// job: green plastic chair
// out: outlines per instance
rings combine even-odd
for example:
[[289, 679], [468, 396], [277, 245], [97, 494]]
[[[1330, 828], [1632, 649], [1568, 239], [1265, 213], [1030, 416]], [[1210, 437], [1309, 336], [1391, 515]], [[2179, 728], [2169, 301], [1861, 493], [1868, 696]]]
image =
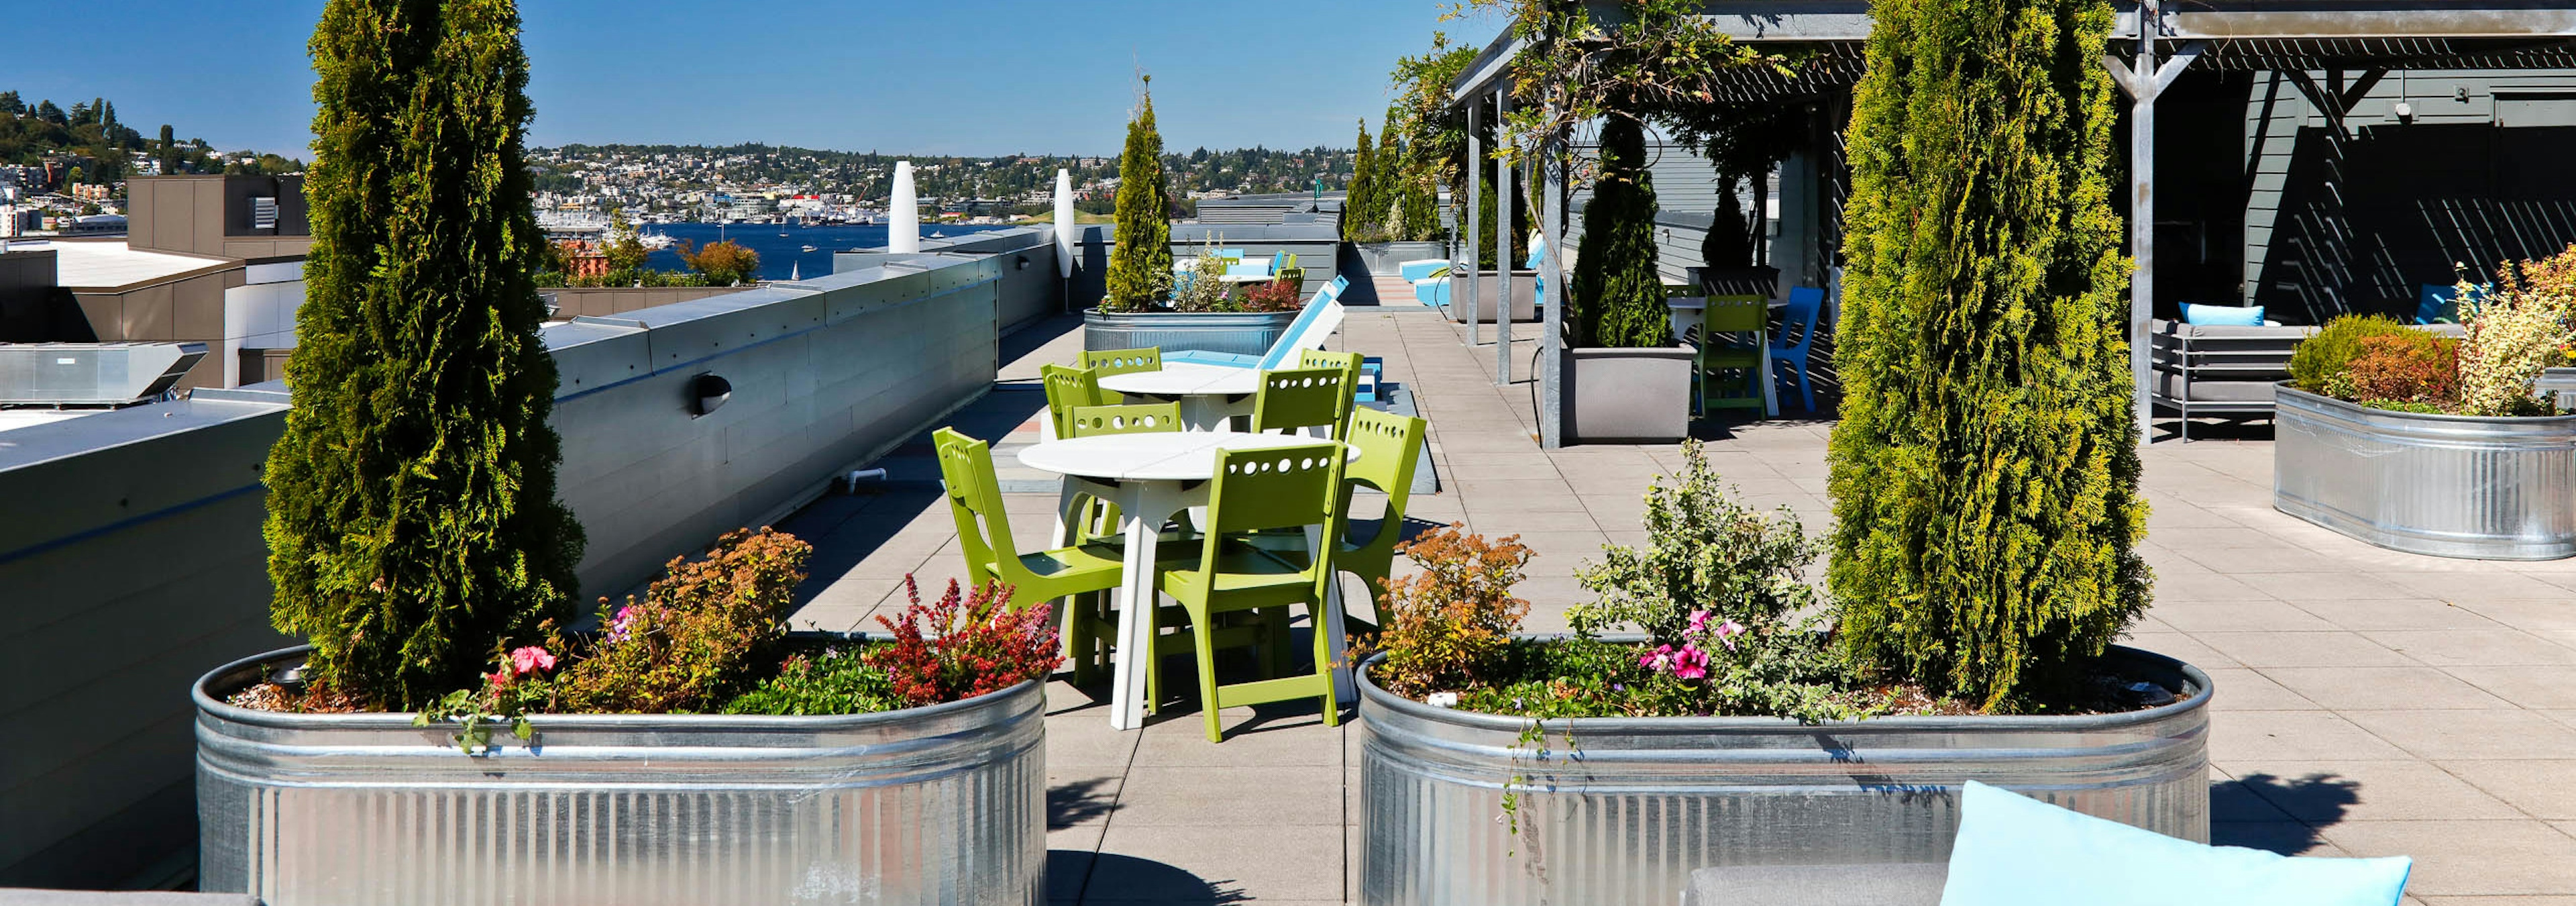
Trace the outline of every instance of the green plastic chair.
[[[1179, 602], [1189, 623], [1190, 646], [1196, 660], [1206, 733], [1210, 742], [1223, 742], [1219, 711], [1225, 707], [1312, 698], [1320, 701], [1327, 726], [1338, 726], [1329, 633], [1322, 631], [1323, 602], [1334, 573], [1330, 556], [1311, 551], [1265, 551], [1241, 542], [1248, 533], [1319, 526], [1325, 539], [1340, 537], [1342, 518], [1339, 505], [1345, 446], [1334, 441], [1277, 448], [1219, 451], [1197, 563], [1166, 561], [1156, 564], [1158, 588]], [[1219, 614], [1279, 610], [1302, 603], [1315, 615], [1313, 673], [1218, 686], [1213, 659]], [[1286, 627], [1266, 620], [1274, 646]]]
[[[1705, 416], [1710, 410], [1726, 408], [1763, 408], [1761, 360], [1768, 320], [1767, 300], [1759, 295], [1710, 296], [1703, 310], [1694, 367], [1697, 403], [1693, 416]], [[1729, 340], [1748, 335], [1750, 340]]]
[[1097, 383], [1098, 372], [1088, 368], [1071, 368], [1049, 364], [1040, 368], [1055, 438], [1070, 438], [1069, 423], [1073, 408], [1111, 404]]
[[1108, 591], [1121, 585], [1124, 555], [1123, 546], [1096, 542], [1024, 554], [1018, 553], [997, 483], [988, 445], [947, 427], [934, 431], [934, 445], [970, 579], [974, 584], [997, 581], [1013, 587], [1012, 607], [1025, 607], [1032, 601], [1065, 599], [1059, 617], [1071, 652], [1076, 683], [1089, 683], [1113, 637]]
[[1342, 364], [1263, 371], [1252, 420], [1252, 429], [1257, 432], [1277, 431], [1290, 432], [1317, 426], [1330, 428], [1332, 440], [1344, 440], [1358, 365], [1355, 360], [1346, 366]]
[[[1162, 364], [1159, 346], [1139, 349], [1084, 351], [1079, 354], [1076, 367], [1091, 369], [1100, 377], [1139, 372], [1161, 371]], [[1122, 394], [1104, 389], [1099, 392], [1104, 404], [1114, 404], [1125, 402]]]
[[[1130, 404], [1075, 407], [1068, 415], [1067, 430], [1059, 436], [1067, 438], [1144, 433], [1177, 433], [1184, 429], [1177, 401], [1155, 404]], [[1085, 495], [1076, 498], [1065, 518], [1074, 525], [1076, 542], [1121, 543], [1117, 507], [1109, 502]]]
[[[1350, 445], [1361, 451], [1358, 459], [1347, 464], [1339, 506], [1345, 529], [1333, 556], [1336, 571], [1354, 574], [1366, 584], [1374, 610], [1385, 599], [1420, 453], [1427, 436], [1427, 420], [1363, 407], [1352, 413]], [[1365, 488], [1386, 496], [1384, 515], [1374, 520], [1352, 519], [1351, 506], [1357, 491]], [[1269, 551], [1301, 551], [1304, 547], [1303, 533], [1258, 535], [1250, 542]], [[1347, 600], [1344, 607], [1346, 629], [1353, 633], [1376, 630], [1376, 624], [1352, 615]]]

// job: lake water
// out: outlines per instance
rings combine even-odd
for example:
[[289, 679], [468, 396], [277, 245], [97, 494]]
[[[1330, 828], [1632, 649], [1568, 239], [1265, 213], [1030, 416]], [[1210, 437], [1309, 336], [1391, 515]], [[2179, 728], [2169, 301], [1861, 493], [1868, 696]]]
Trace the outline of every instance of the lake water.
[[[712, 224], [695, 222], [651, 225], [643, 228], [700, 246], [727, 239], [741, 244], [760, 256], [759, 279], [780, 281], [789, 277], [792, 269], [801, 277], [809, 278], [831, 274], [833, 252], [883, 247], [887, 243], [888, 227], [881, 225]], [[1003, 229], [1009, 226], [926, 224], [920, 230], [926, 239], [935, 233], [953, 237], [967, 233]], [[676, 252], [668, 248], [653, 252], [646, 263], [654, 269], [686, 270]], [[816, 247], [812, 252], [801, 251], [806, 244]]]

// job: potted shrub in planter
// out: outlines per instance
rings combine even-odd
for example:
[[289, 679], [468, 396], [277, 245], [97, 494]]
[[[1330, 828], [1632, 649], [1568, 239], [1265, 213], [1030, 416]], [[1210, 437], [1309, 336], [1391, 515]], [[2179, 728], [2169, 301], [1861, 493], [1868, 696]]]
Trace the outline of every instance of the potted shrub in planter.
[[[856, 656], [813, 650], [815, 684], [869, 690], [859, 667], [883, 671], [887, 695], [784, 696], [831, 712], [903, 709], [860, 716], [717, 716], [744, 692], [792, 679], [782, 621], [807, 548], [769, 532], [727, 537], [712, 562], [682, 568], [593, 639], [570, 635], [582, 530], [554, 495], [558, 441], [547, 421], [557, 378], [537, 331], [544, 314], [533, 281], [541, 248], [524, 157], [526, 62], [512, 5], [330, 0], [315, 34], [317, 158], [307, 182], [314, 237], [298, 328], [303, 346], [286, 368], [296, 404], [266, 466], [273, 622], [311, 644], [219, 668], [196, 684], [202, 888], [252, 893], [271, 905], [497, 901], [516, 896], [632, 902], [785, 901], [800, 896], [929, 901], [963, 888], [973, 901], [1035, 901], [1043, 865], [1042, 707], [1033, 674], [961, 669], [979, 684], [967, 691], [898, 681], [944, 656], [903, 638]], [[974, 614], [1051, 665], [1055, 644], [1021, 624], [1028, 617]]]
[[1084, 343], [1088, 351], [1158, 347], [1165, 352], [1198, 351], [1258, 356], [1266, 352], [1296, 319], [1297, 305], [1280, 308], [1268, 300], [1248, 305], [1243, 299], [1250, 291], [1229, 292], [1223, 260], [1203, 253], [1196, 269], [1183, 279], [1175, 280], [1167, 215], [1168, 178], [1161, 164], [1161, 144], [1149, 91], [1140, 93], [1139, 109], [1131, 120], [1120, 167], [1121, 180], [1116, 201], [1115, 243], [1106, 275], [1108, 295], [1085, 314]]
[[1514, 636], [1523, 604], [1508, 593], [1529, 553], [1507, 537], [1496, 544], [1449, 530], [1422, 537], [1405, 550], [1422, 571], [1389, 587], [1385, 627], [1361, 676], [1364, 903], [1658, 902], [1678, 897], [1693, 869], [1722, 865], [1941, 862], [1948, 854], [1959, 786], [1969, 779], [2033, 792], [2065, 806], [2187, 838], [2207, 838], [2207, 678], [2196, 669], [2146, 653], [2116, 648], [2071, 690], [2028, 700], [2076, 713], [2030, 717], [1982, 713], [1977, 701], [1852, 657], [1834, 631], [1850, 619], [1842, 608], [1823, 608], [1799, 576], [1817, 549], [1786, 513], [1770, 519], [1728, 501], [1693, 442], [1686, 472], [1649, 493], [1647, 546], [1612, 548], [1577, 574], [1596, 599], [1570, 611], [1571, 637]]
[[1398, 277], [1405, 261], [1449, 258], [1447, 242], [1438, 222], [1436, 184], [1424, 180], [1437, 179], [1434, 161], [1428, 159], [1435, 151], [1420, 133], [1398, 138], [1400, 112], [1389, 109], [1376, 147], [1372, 149], [1363, 118], [1359, 127], [1357, 160], [1340, 219], [1342, 237], [1351, 250], [1351, 260], [1344, 262], [1343, 273], [1364, 273], [1372, 277]]
[[[1390, 594], [1385, 652], [1363, 694], [1363, 903], [1674, 902], [1691, 870], [1722, 865], [1938, 862], [1947, 856], [1962, 784], [1978, 779], [2187, 840], [2208, 838], [2207, 676], [2174, 660], [2111, 645], [2149, 601], [2136, 427], [2129, 397], [2117, 221], [2108, 204], [2110, 85], [2096, 63], [2113, 20], [2108, 3], [1881, 5], [1854, 107], [1844, 330], [1838, 351], [1847, 395], [1827, 453], [1835, 512], [1823, 602], [1800, 581], [1810, 550], [1791, 520], [1764, 520], [1722, 501], [1694, 446], [1682, 476], [1650, 493], [1646, 547], [1612, 551], [1581, 575], [1596, 600], [1577, 609], [1575, 638], [1514, 643], [1481, 661], [1437, 647], [1416, 650], [1475, 667], [1402, 693], [1399, 657], [1414, 612], [1455, 612], [1446, 602], [1493, 600], [1490, 567], [1424, 573], [1452, 590]], [[1692, 96], [1700, 62], [1734, 59], [1691, 4], [1652, 2], [1612, 29], [1543, 3], [1515, 4], [1522, 73], [1648, 72], [1629, 84], [1648, 99]], [[2032, 35], [2013, 30], [2040, 21], [2079, 26]], [[1576, 93], [1544, 107], [1588, 115]]]
[[1577, 441], [1671, 442], [1689, 435], [1693, 349], [1673, 339], [1667, 295], [1659, 276], [1654, 220], [1656, 205], [1646, 162], [1642, 124], [1633, 115], [1613, 114], [1601, 130], [1600, 175], [1584, 217], [1586, 241], [1569, 285], [1571, 332], [1567, 354], [1566, 428]]
[[2454, 341], [2390, 319], [2349, 315], [2335, 318], [2296, 348], [2289, 381], [2276, 387], [2275, 508], [2377, 546], [2418, 553], [2479, 559], [2528, 560], [2576, 557], [2576, 415], [2559, 414], [2551, 399], [2534, 393], [2534, 379], [2565, 361], [2576, 338], [2571, 301], [2576, 295], [2576, 248], [2551, 259], [2506, 267], [2490, 289], [2460, 285], [2461, 337]]

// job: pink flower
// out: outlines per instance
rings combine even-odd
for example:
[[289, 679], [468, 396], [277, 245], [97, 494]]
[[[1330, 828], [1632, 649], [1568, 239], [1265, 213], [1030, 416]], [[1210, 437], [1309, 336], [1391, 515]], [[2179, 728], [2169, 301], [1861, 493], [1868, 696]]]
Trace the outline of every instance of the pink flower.
[[629, 637], [629, 622], [635, 610], [634, 605], [627, 605], [620, 608], [613, 617], [608, 632], [608, 638], [612, 643], [623, 642]]
[[1729, 651], [1735, 650], [1735, 644], [1732, 637], [1747, 632], [1747, 627], [1730, 619], [1722, 622], [1716, 629], [1714, 633]]
[[511, 665], [520, 676], [540, 670], [552, 670], [555, 666], [558, 660], [544, 648], [535, 646], [526, 646], [514, 650], [509, 653]]
[[506, 668], [487, 675], [486, 678], [493, 687], [506, 687], [510, 679], [510, 673]]
[[1673, 655], [1673, 673], [1678, 679], [1701, 679], [1707, 675], [1708, 655], [1694, 646], [1686, 644], [1682, 650]]
[[1664, 672], [1672, 669], [1674, 661], [1673, 650], [1670, 645], [1663, 645], [1654, 651], [1641, 656], [1639, 663], [1641, 667], [1658, 672]]
[[1711, 615], [1709, 611], [1702, 608], [1689, 613], [1688, 633], [1697, 633], [1704, 630], [1706, 622]]

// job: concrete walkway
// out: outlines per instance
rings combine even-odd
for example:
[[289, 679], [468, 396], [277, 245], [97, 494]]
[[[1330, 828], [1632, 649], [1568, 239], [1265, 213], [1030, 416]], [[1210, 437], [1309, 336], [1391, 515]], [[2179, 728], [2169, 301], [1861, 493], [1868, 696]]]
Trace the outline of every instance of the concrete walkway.
[[[2212, 792], [2218, 842], [2321, 855], [2413, 855], [2412, 902], [2445, 906], [2576, 906], [2576, 591], [2576, 561], [2530, 564], [2459, 561], [2381, 551], [2270, 510], [2270, 445], [2267, 440], [2160, 442], [2147, 449], [2146, 481], [2155, 507], [2147, 553], [2157, 575], [2156, 603], [2129, 642], [2201, 665], [2215, 678]], [[1204, 742], [1197, 713], [1183, 704], [1136, 733], [1109, 730], [1102, 703], [1058, 681], [1049, 720], [1051, 898], [1057, 903], [1345, 902], [1357, 894], [1356, 734], [1324, 726], [1312, 708], [1229, 709], [1225, 744]], [[1533, 602], [1531, 629], [1555, 629], [1581, 593], [1570, 573], [1603, 543], [1640, 543], [1641, 495], [1652, 477], [1679, 466], [1678, 446], [1601, 446], [1542, 452], [1535, 443], [1531, 341], [1510, 350], [1517, 384], [1493, 386], [1494, 347], [1465, 348], [1460, 330], [1426, 309], [1353, 309], [1334, 345], [1385, 358], [1387, 380], [1404, 383], [1432, 425], [1432, 456], [1444, 490], [1413, 499], [1413, 515], [1492, 535], [1519, 534], [1539, 555], [1519, 593]], [[899, 609], [901, 576], [917, 571], [930, 595], [962, 568], [925, 439], [889, 458], [891, 483], [812, 505], [782, 526], [818, 546], [798, 623], [847, 630]], [[1831, 424], [1792, 417], [1723, 431], [1709, 444], [1712, 464], [1754, 506], [1787, 505], [1815, 533], [1827, 523], [1824, 449]], [[1003, 386], [956, 418], [961, 431], [1006, 442], [1044, 407], [1034, 384], [1038, 363], [1072, 361], [1079, 323], [1066, 318], [1007, 338]], [[1043, 540], [1055, 496], [1012, 494], [1007, 505], [1022, 544]]]

